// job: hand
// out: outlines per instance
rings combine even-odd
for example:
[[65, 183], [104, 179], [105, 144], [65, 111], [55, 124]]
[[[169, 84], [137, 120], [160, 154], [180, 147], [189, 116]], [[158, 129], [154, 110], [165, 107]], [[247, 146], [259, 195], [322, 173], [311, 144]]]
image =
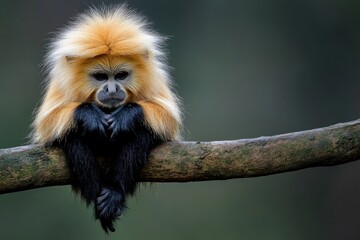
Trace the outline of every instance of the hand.
[[106, 128], [107, 122], [105, 118], [105, 114], [99, 107], [94, 104], [88, 103], [82, 103], [75, 111], [75, 116], [74, 116], [77, 126], [82, 133], [83, 135], [87, 136], [91, 135], [91, 136], [95, 135], [100, 136], [106, 136]]
[[118, 109], [109, 115], [104, 118], [107, 123], [107, 128], [110, 133], [110, 140], [116, 140], [120, 136], [128, 136], [134, 133], [133, 130], [135, 130], [138, 125], [142, 123], [143, 119], [143, 113], [142, 109], [138, 104], [134, 103], [130, 103], [123, 106]]

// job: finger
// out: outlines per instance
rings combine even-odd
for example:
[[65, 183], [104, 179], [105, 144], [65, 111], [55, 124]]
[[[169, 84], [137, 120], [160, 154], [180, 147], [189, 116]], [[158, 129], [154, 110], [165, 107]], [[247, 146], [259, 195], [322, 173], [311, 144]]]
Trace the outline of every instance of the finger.
[[108, 196], [104, 194], [104, 195], [99, 196], [96, 201], [97, 203], [98, 204], [102, 204], [100, 203], [104, 202], [107, 197]]
[[110, 130], [114, 131], [116, 127], [116, 122], [112, 122], [109, 127]]
[[115, 120], [115, 118], [111, 116], [106, 119], [109, 124], [110, 122], [110, 124], [114, 122]]
[[106, 119], [102, 119], [101, 121], [102, 125], [106, 127], [107, 129], [109, 127], [109, 123]]
[[104, 118], [107, 120], [111, 118], [113, 116], [110, 114], [105, 114]]
[[100, 204], [98, 210], [100, 211], [99, 215], [101, 216], [105, 216], [104, 215], [108, 210], [109, 207], [107, 203], [106, 202], [102, 202], [104, 203]]

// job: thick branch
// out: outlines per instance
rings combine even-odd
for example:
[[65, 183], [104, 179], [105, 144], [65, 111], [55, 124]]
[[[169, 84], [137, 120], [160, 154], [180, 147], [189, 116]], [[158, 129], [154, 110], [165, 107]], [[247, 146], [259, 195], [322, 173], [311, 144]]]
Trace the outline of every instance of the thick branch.
[[[189, 142], [167, 143], [152, 151], [149, 162], [141, 174], [141, 181], [162, 182], [178, 182], [212, 180], [260, 176], [296, 170], [310, 167], [336, 165], [360, 159], [360, 120], [323, 128], [269, 137], [264, 137], [231, 141], [203, 142]], [[0, 193], [4, 193], [48, 186], [69, 184], [69, 174], [63, 154], [60, 149], [40, 147], [33, 145], [0, 150]]]

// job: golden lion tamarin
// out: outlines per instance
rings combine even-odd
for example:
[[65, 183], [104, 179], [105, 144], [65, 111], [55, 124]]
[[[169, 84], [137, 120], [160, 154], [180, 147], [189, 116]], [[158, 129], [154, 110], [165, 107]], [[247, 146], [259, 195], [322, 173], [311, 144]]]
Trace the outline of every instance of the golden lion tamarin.
[[96, 219], [100, 220], [102, 226], [105, 231], [114, 231], [114, 221], [126, 210], [126, 198], [134, 193], [137, 185], [139, 172], [147, 161], [150, 150], [160, 143], [178, 139], [181, 117], [178, 98], [171, 89], [171, 83], [161, 48], [164, 38], [149, 29], [148, 25], [142, 18], [120, 6], [111, 8], [93, 9], [84, 14], [58, 35], [52, 43], [48, 54], [44, 60], [47, 72], [46, 91], [41, 105], [37, 111], [33, 125], [34, 129], [32, 139], [36, 143], [52, 146], [60, 146], [64, 151], [71, 174], [73, 189], [78, 192], [88, 205], [94, 205]]

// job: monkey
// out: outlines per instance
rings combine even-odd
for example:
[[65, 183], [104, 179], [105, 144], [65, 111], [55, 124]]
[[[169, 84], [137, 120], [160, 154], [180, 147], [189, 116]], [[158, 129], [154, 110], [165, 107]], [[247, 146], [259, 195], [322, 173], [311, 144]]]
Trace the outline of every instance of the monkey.
[[94, 207], [95, 219], [100, 221], [102, 227], [106, 233], [115, 231], [114, 224], [127, 208], [126, 200], [136, 191], [140, 172], [148, 160], [150, 151], [155, 147], [165, 142], [179, 140], [182, 121], [181, 102], [174, 90], [163, 48], [163, 44], [166, 39], [151, 29], [148, 23], [143, 17], [128, 9], [125, 5], [97, 9], [93, 8], [82, 14], [59, 33], [50, 44], [44, 62], [46, 77], [43, 99], [34, 116], [32, 138], [33, 142], [41, 145], [59, 147], [63, 150], [70, 173], [72, 188], [84, 201], [86, 205]]

